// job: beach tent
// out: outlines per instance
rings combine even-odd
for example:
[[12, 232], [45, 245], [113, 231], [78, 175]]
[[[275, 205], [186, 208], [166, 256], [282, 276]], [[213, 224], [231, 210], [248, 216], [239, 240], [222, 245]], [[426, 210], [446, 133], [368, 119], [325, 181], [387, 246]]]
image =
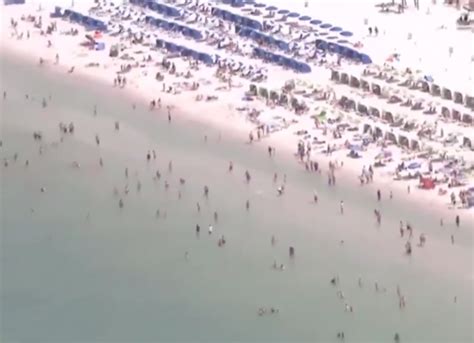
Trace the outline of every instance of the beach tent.
[[474, 98], [473, 96], [465, 95], [465, 105], [469, 108], [474, 109]]
[[192, 50], [188, 48], [183, 48], [181, 51], [181, 56], [189, 57], [193, 55], [193, 50]]
[[278, 47], [280, 49], [284, 51], [289, 51], [290, 47], [289, 49], [289, 44], [287, 42], [280, 40], [275, 40], [274, 42]]
[[327, 42], [321, 39], [317, 39], [315, 43], [317, 49], [323, 50], [327, 50], [328, 49], [328, 45]]
[[194, 38], [196, 40], [204, 39], [203, 38], [203, 36], [201, 32], [195, 29], [189, 28], [188, 27], [189, 33], [189, 37]]
[[471, 114], [465, 113], [462, 116], [462, 120], [464, 123], [471, 124], [472, 126], [473, 122], [473, 116]]
[[359, 56], [358, 56], [360, 60], [363, 64], [371, 64], [372, 62], [371, 58], [368, 55], [364, 54], [359, 54]]
[[51, 18], [58, 18], [63, 17], [64, 14], [61, 7], [57, 6], [56, 5], [54, 12], [53, 11], [50, 15]]
[[209, 54], [203, 53], [199, 53], [198, 56], [198, 60], [206, 64], [213, 64], [213, 60], [211, 56]]
[[463, 94], [461, 92], [455, 91], [454, 92], [454, 102], [459, 103], [457, 104], [462, 104], [464, 103]]
[[173, 43], [165, 41], [164, 47], [169, 51], [172, 52], [178, 52], [179, 50], [179, 46]]
[[167, 16], [173, 17], [177, 17], [180, 16], [180, 12], [179, 9], [169, 6], [164, 6], [164, 14]]
[[232, 0], [228, 3], [233, 7], [242, 7], [246, 5], [245, 1], [243, 0]]
[[448, 100], [452, 100], [452, 91], [450, 89], [446, 88], [442, 88], [442, 90], [441, 94], [442, 98]]
[[472, 140], [468, 137], [464, 136], [466, 137], [463, 137], [463, 146], [469, 148], [473, 149], [474, 147], [473, 143], [474, 144], [473, 140]]
[[156, 46], [160, 48], [166, 47], [165, 46], [165, 41], [161, 39], [156, 39]]

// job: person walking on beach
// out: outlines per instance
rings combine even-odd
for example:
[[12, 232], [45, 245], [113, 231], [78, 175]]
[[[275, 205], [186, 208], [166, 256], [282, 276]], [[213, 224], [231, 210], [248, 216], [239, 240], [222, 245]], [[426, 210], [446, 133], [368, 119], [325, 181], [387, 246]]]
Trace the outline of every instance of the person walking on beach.
[[341, 199], [340, 204], [340, 212], [342, 216], [344, 213], [344, 203]]
[[245, 207], [246, 205], [246, 210], [249, 211], [250, 205], [250, 204], [249, 200], [246, 200], [246, 204]]
[[377, 200], [380, 201], [381, 201], [381, 192], [379, 188], [377, 191]]
[[459, 215], [456, 215], [455, 220], [456, 226], [459, 227], [460, 225], [460, 219]]

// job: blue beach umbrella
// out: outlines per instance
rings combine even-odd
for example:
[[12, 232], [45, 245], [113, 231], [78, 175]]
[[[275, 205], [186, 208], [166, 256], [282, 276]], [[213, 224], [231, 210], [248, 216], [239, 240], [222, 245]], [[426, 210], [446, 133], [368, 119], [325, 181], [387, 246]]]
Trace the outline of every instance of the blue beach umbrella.
[[277, 13], [280, 14], [287, 14], [291, 11], [284, 9], [279, 10]]
[[266, 4], [260, 3], [255, 3], [257, 4], [252, 5], [257, 8], [261, 8], [266, 7]]
[[332, 27], [332, 25], [328, 23], [323, 23], [325, 24], [321, 24], [320, 27], [326, 29], [328, 29]]
[[348, 31], [343, 31], [339, 33], [341, 34], [339, 35], [345, 36], [343, 37], [348, 37], [353, 36], [353, 33]]
[[329, 30], [335, 32], [339, 32], [343, 30], [341, 27], [333, 27]]
[[300, 16], [301, 15], [295, 12], [291, 12], [293, 13], [288, 14], [288, 17], [292, 18], [296, 18]]
[[322, 22], [323, 21], [316, 19], [314, 19], [310, 21], [310, 24], [317, 25], [321, 24]]
[[418, 162], [414, 162], [410, 163], [407, 167], [409, 169], [417, 169], [421, 167], [421, 164]]
[[265, 8], [267, 9], [266, 10], [272, 11], [276, 11], [278, 8], [274, 6], [269, 6]]
[[311, 20], [311, 17], [307, 16], [302, 16], [298, 19], [301, 21], [307, 21]]

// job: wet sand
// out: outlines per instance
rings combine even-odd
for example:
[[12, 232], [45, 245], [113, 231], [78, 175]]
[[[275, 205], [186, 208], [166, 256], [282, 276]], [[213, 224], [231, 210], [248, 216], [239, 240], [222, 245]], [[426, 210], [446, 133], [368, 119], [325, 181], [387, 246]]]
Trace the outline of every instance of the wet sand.
[[[137, 104], [135, 111], [122, 92], [52, 74], [31, 65], [20, 64], [2, 56], [2, 77], [8, 86], [8, 99], [2, 103], [2, 159], [18, 153], [18, 160], [2, 167], [2, 337], [7, 341], [225, 341], [337, 341], [336, 333], [344, 330], [346, 341], [392, 342], [395, 332], [399, 332], [403, 342], [436, 341], [472, 342], [472, 233], [467, 227], [455, 228], [454, 221], [446, 217], [444, 227], [439, 227], [439, 218], [425, 209], [402, 203], [402, 194], [378, 204], [372, 189], [362, 189], [353, 181], [341, 180], [335, 188], [328, 188], [325, 175], [310, 174], [283, 153], [270, 160], [264, 144], [245, 144], [246, 137], [216, 130], [174, 115], [170, 125], [165, 113], [149, 112], [146, 104]], [[424, 248], [415, 247], [412, 257], [403, 255], [406, 240], [399, 238], [399, 220], [409, 221], [415, 229], [414, 242], [423, 231], [428, 237]], [[58, 122], [75, 122], [75, 133], [53, 147], [51, 143], [60, 139]], [[272, 181], [274, 172], [287, 174], [286, 194], [278, 198]], [[397, 283], [408, 300], [405, 310], [399, 310], [396, 292]], [[277, 307], [280, 313], [258, 317], [258, 307]], [[34, 130], [43, 132], [43, 155], [38, 154], [40, 144], [31, 138]], [[220, 214], [212, 235], [206, 233], [215, 210]], [[373, 209], [380, 208], [383, 215], [381, 228], [376, 226]], [[114, 186], [122, 191], [128, 183], [129, 195], [113, 196]], [[146, 162], [146, 152], [155, 149], [158, 159]], [[274, 260], [287, 266], [282, 272], [271, 269]], [[338, 273], [341, 282], [336, 288], [328, 281]], [[297, 254], [292, 261], [288, 256], [288, 246], [294, 246]], [[244, 183], [245, 169], [253, 175], [249, 186]], [[209, 201], [202, 196], [204, 184], [210, 187]], [[319, 205], [312, 204], [313, 190], [318, 189]], [[216, 244], [221, 235], [225, 235], [227, 244], [220, 248]], [[46, 109], [41, 108], [41, 99], [52, 95]], [[344, 216], [339, 215], [339, 201], [346, 203]], [[345, 313], [344, 303], [354, 306], [354, 313]], [[346, 300], [337, 299], [337, 289], [343, 290]], [[152, 180], [157, 168], [162, 173], [159, 181]], [[235, 164], [231, 175], [227, 170], [229, 159]], [[173, 160], [173, 172], [167, 172], [168, 161]], [[124, 199], [124, 209], [118, 209], [119, 197]], [[120, 121], [120, 131], [114, 131], [114, 121]], [[274, 248], [270, 243], [272, 234], [278, 239]], [[387, 292], [374, 290], [375, 281]], [[195, 233], [196, 223], [202, 227], [198, 238]], [[245, 210], [245, 200], [250, 199], [250, 212]], [[96, 146], [94, 135], [100, 135], [100, 147]], [[456, 235], [455, 246], [451, 245], [450, 234]], [[80, 170], [72, 167], [74, 160], [81, 164]], [[196, 212], [196, 201], [201, 203], [201, 213]], [[359, 274], [363, 279], [362, 289], [357, 284]], [[186, 185], [180, 185], [178, 178], [186, 178]], [[36, 99], [25, 100], [25, 92]], [[125, 167], [129, 170], [128, 181], [124, 174]], [[139, 193], [136, 187], [138, 180], [142, 185]], [[99, 113], [92, 115], [95, 103]], [[98, 165], [102, 156], [104, 167]]]

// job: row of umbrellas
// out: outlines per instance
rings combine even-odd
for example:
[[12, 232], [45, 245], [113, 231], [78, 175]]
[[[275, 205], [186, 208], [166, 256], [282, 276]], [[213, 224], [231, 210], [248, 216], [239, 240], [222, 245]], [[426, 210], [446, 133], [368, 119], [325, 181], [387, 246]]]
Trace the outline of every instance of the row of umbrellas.
[[309, 16], [300, 14], [296, 12], [292, 12], [288, 10], [284, 9], [279, 9], [273, 5], [268, 6], [262, 3], [256, 3], [252, 0], [245, 2], [251, 4], [257, 8], [263, 8], [268, 11], [276, 11], [277, 14], [285, 15], [289, 18], [298, 18], [299, 21], [308, 22], [313, 25], [317, 26], [323, 29], [327, 29], [333, 32], [339, 32], [340, 35], [347, 37], [353, 36], [353, 33], [349, 31], [343, 30], [343, 28], [327, 23], [323, 23], [320, 19], [313, 19]]

